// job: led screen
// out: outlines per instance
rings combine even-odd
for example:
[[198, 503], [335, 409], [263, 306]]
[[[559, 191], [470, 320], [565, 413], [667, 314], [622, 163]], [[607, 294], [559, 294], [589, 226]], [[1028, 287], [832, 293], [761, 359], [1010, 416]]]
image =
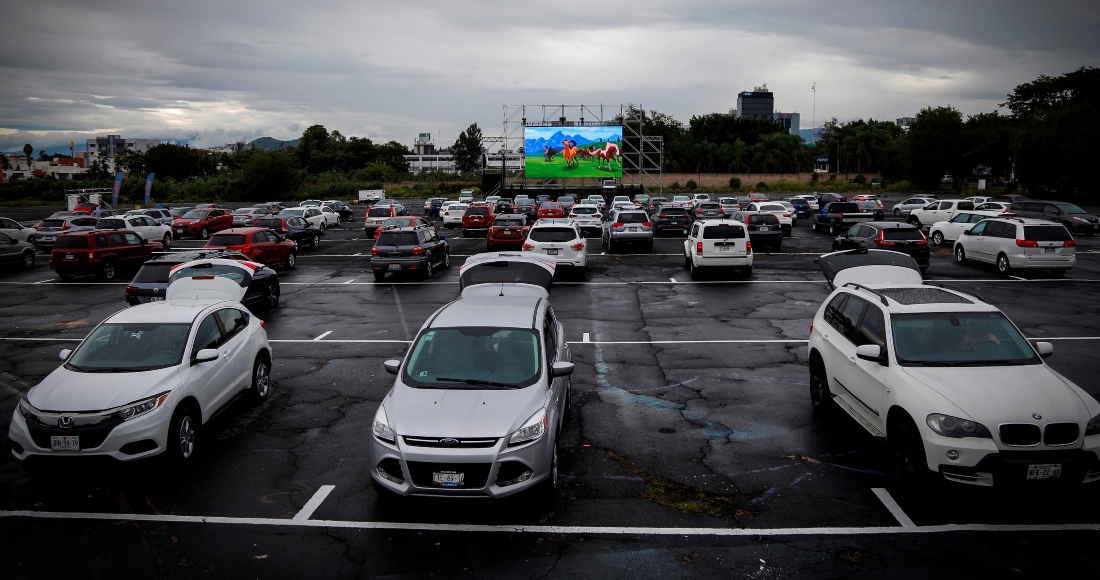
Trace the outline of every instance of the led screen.
[[524, 132], [525, 174], [527, 178], [622, 178], [622, 126], [560, 127], [526, 126]]

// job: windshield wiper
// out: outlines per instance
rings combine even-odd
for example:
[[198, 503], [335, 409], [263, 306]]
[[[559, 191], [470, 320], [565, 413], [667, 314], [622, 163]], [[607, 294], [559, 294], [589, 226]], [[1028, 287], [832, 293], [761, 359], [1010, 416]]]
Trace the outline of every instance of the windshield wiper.
[[504, 383], [474, 379], [465, 379], [453, 378], [437, 377], [435, 381], [448, 382], [463, 383], [474, 386], [482, 386], [497, 389], [514, 389], [516, 385]]
[[124, 367], [80, 367], [83, 369], [82, 372], [95, 373], [112, 373], [129, 372], [133, 372], [133, 369]]

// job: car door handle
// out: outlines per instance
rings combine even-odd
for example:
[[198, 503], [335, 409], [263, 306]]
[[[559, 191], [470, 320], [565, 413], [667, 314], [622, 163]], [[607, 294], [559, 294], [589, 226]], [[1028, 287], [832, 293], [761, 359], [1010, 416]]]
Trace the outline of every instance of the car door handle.
[[850, 356], [848, 357], [850, 363], [855, 364], [856, 362], [856, 357], [854, 356]]
[[232, 350], [227, 350], [222, 353], [222, 357], [224, 358], [228, 358], [228, 357], [232, 352]]

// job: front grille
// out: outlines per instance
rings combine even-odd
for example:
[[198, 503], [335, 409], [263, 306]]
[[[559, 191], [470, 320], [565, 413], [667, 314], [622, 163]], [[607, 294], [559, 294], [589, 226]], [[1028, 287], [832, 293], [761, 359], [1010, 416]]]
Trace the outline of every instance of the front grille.
[[418, 437], [409, 437], [407, 436], [402, 438], [406, 445], [420, 447], [451, 448], [489, 448], [496, 446], [497, 438], [466, 438], [462, 439], [452, 438]]
[[79, 436], [81, 450], [98, 448], [114, 428], [124, 422], [114, 414], [110, 419], [100, 424], [85, 426], [76, 426], [65, 429], [45, 426], [35, 421], [27, 421], [27, 427], [36, 446], [47, 449], [51, 447], [50, 436]]
[[488, 479], [492, 464], [488, 463], [450, 463], [414, 462], [406, 462], [411, 478], [415, 485], [428, 488], [437, 487], [433, 482], [433, 472], [443, 472], [447, 471], [464, 473], [464, 484], [457, 489], [479, 489], [484, 487]]
[[1075, 423], [1053, 423], [1046, 425], [1044, 432], [1044, 443], [1047, 445], [1068, 445], [1077, 441], [1079, 434], [1079, 426]]
[[1039, 426], [1032, 424], [1004, 424], [999, 427], [999, 431], [1002, 443], [1009, 446], [1034, 446], [1039, 444], [1041, 437], [1041, 432]]

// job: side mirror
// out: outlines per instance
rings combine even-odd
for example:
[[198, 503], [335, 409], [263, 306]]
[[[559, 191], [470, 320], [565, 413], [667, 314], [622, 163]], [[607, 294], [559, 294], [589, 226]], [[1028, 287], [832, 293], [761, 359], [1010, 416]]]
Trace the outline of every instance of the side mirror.
[[18, 240], [14, 238], [11, 238], [9, 242], [9, 244], [14, 245], [18, 243]]
[[871, 344], [867, 345], [861, 345], [856, 348], [856, 356], [861, 359], [876, 362], [881, 365], [886, 366], [887, 362], [886, 358], [883, 354], [882, 347], [876, 344]]
[[72, 353], [72, 349], [64, 349], [60, 351], [59, 356], [62, 361], [66, 361]]
[[551, 377], [558, 377], [571, 375], [575, 369], [575, 365], [571, 362], [560, 361], [552, 364], [550, 371]]
[[203, 363], [215, 360], [219, 358], [219, 354], [217, 349], [200, 349], [196, 355], [194, 360], [194, 364]]
[[972, 235], [973, 228], [972, 228], [962, 232], [963, 235]]
[[1054, 351], [1053, 344], [1049, 342], [1036, 342], [1035, 347], [1037, 352], [1041, 358], [1047, 358], [1051, 356]]
[[141, 245], [146, 245], [148, 242], [148, 240], [143, 238], [141, 241]]
[[386, 371], [391, 374], [397, 375], [400, 369], [401, 364], [401, 360], [393, 359], [391, 360], [384, 361], [383, 365]]

